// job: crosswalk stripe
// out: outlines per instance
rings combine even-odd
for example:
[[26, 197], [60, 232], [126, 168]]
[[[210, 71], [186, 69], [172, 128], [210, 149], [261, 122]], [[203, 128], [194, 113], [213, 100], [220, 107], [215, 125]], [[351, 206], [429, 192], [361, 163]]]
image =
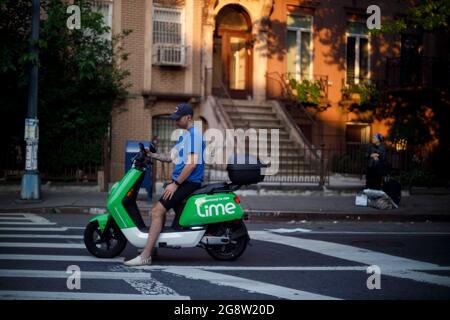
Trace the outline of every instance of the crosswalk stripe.
[[430, 270], [441, 267], [435, 264], [399, 257], [352, 246], [323, 241], [277, 235], [266, 231], [254, 231], [250, 233], [250, 237], [256, 240], [267, 241], [279, 244], [291, 246], [298, 248], [341, 259], [358, 262], [368, 265], [376, 265], [380, 267], [382, 274], [396, 277], [405, 278], [421, 282], [426, 282], [446, 286], [450, 286], [450, 277], [438, 276], [434, 277], [422, 272], [411, 272], [414, 270]]
[[368, 268], [364, 266], [334, 266], [316, 267], [285, 266], [270, 266], [266, 267], [252, 266], [216, 266], [202, 265], [194, 266], [165, 266], [148, 266], [136, 267], [134, 268], [139, 270], [158, 271], [164, 271], [168, 268], [173, 269], [204, 269], [208, 271], [364, 271]]
[[42, 243], [22, 242], [0, 242], [0, 247], [17, 248], [55, 248], [76, 249], [84, 249], [86, 248], [84, 244], [64, 243]]
[[79, 235], [59, 235], [41, 234], [43, 235], [37, 234], [0, 234], [0, 238], [41, 238], [46, 239], [44, 238], [53, 239], [83, 239], [83, 236]]
[[87, 300], [190, 300], [190, 296], [168, 295], [155, 295], [133, 294], [122, 294], [100, 293], [65, 292], [36, 291], [14, 291], [0, 290], [0, 299], [8, 300], [21, 299], [59, 299], [64, 300], [64, 299]]
[[308, 233], [312, 231], [310, 229], [298, 228], [291, 229], [283, 228], [280, 228], [276, 229], [268, 229], [268, 231], [270, 231], [278, 233], [292, 233], [299, 232]]
[[[204, 269], [210, 271], [367, 271], [368, 266], [269, 266], [265, 267], [255, 266], [218, 266], [204, 265], [182, 266], [173, 266], [155, 265], [149, 266], [135, 267], [135, 269], [139, 269], [151, 271], [152, 270], [162, 270], [166, 268], [172, 268], [187, 269], [191, 268], [198, 269]], [[442, 266], [436, 266], [434, 267], [428, 267], [425, 269], [418, 268], [414, 270], [435, 271], [450, 271], [450, 267]], [[396, 271], [397, 270], [392, 268], [388, 270]], [[398, 271], [404, 270], [403, 268]]]
[[300, 232], [310, 234], [320, 234], [341, 235], [339, 234], [347, 235], [345, 234], [352, 235], [450, 235], [450, 232], [409, 232], [405, 231], [395, 232], [381, 232], [375, 231], [377, 232], [365, 231], [313, 231], [308, 229], [298, 230], [301, 228], [291, 229], [286, 229], [280, 228], [282, 229], [266, 229], [267, 231], [272, 232], [283, 234], [284, 233], [291, 233]]
[[0, 220], [12, 220], [17, 221], [30, 220], [29, 218], [25, 217], [0, 217]]
[[[91, 271], [84, 271], [80, 270], [80, 278], [87, 279], [98, 279], [121, 280], [126, 279], [143, 280], [147, 280], [151, 279], [151, 274], [147, 272], [111, 272], [103, 271], [99, 272]], [[4, 269], [0, 269], [0, 277], [19, 277], [42, 278], [68, 278], [71, 274], [65, 271], [53, 270], [26, 270]]]
[[395, 256], [383, 253], [361, 248], [331, 242], [286, 236], [282, 236], [264, 231], [250, 231], [250, 237], [255, 240], [266, 241], [294, 247], [301, 249], [310, 251], [341, 259], [353, 261], [369, 265], [377, 265], [381, 267], [403, 269], [412, 269], [419, 268], [424, 269], [437, 266], [437, 265], [430, 263]]
[[450, 277], [443, 276], [431, 274], [423, 272], [419, 272], [410, 270], [386, 270], [385, 274], [399, 278], [408, 279], [420, 282], [450, 287]]
[[332, 297], [289, 288], [244, 278], [211, 272], [192, 268], [181, 269], [173, 268], [168, 268], [163, 270], [165, 272], [182, 276], [190, 279], [207, 281], [213, 284], [232, 287], [242, 289], [249, 292], [272, 296], [285, 299], [294, 300], [337, 300], [336, 298]]
[[38, 221], [40, 222], [0, 222], [0, 225], [56, 225], [56, 223], [52, 222], [43, 222]]
[[119, 263], [123, 263], [124, 259], [123, 257], [119, 257], [107, 259], [103, 259], [92, 256], [82, 255], [42, 255], [20, 254], [0, 254], [0, 260], [24, 260], [47, 261], [68, 261], [91, 262], [100, 262]]
[[49, 227], [51, 228], [44, 227], [40, 228], [28, 227], [0, 227], [0, 231], [36, 231], [55, 232], [65, 232], [69, 229], [66, 227]]

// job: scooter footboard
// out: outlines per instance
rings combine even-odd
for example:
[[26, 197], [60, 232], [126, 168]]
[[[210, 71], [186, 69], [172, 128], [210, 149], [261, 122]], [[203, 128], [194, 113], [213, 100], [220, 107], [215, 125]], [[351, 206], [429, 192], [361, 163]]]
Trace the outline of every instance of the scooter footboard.
[[[182, 247], [180, 248], [194, 247], [198, 245], [204, 234], [206, 230], [194, 230], [190, 231], [162, 232], [157, 240], [156, 247]], [[132, 245], [138, 248], [144, 248], [146, 244], [148, 236], [148, 233], [141, 232], [138, 228], [127, 228], [121, 230], [125, 236]]]

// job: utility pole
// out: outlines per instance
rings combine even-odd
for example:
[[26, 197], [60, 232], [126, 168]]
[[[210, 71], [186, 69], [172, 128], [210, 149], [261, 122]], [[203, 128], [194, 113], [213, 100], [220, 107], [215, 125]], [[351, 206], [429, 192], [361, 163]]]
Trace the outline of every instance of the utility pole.
[[28, 97], [28, 110], [27, 117], [25, 120], [25, 127], [26, 157], [25, 172], [22, 178], [21, 191], [21, 200], [39, 200], [41, 197], [41, 183], [38, 168], [38, 152], [39, 130], [39, 123], [37, 115], [38, 91], [38, 55], [39, 53], [37, 43], [39, 36], [40, 4], [40, 0], [32, 0], [32, 17], [31, 40], [31, 46], [30, 50], [32, 57], [37, 58], [32, 65], [30, 72], [29, 90]]

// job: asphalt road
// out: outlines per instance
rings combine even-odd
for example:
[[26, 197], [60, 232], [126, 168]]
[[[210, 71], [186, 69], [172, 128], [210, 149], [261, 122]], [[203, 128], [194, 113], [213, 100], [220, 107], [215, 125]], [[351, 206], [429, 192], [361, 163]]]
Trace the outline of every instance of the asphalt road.
[[[0, 299], [174, 299], [259, 299], [393, 299], [450, 299], [450, 224], [440, 223], [301, 222], [285, 223], [247, 223], [252, 243], [241, 258], [234, 262], [216, 262], [202, 249], [160, 249], [153, 266], [138, 268], [125, 267], [121, 261], [135, 256], [138, 251], [129, 244], [120, 257], [110, 260], [102, 260], [91, 256], [84, 247], [82, 239], [83, 229], [91, 215], [50, 214], [0, 214]], [[73, 278], [80, 274], [79, 282]], [[377, 266], [369, 270], [368, 266]]]

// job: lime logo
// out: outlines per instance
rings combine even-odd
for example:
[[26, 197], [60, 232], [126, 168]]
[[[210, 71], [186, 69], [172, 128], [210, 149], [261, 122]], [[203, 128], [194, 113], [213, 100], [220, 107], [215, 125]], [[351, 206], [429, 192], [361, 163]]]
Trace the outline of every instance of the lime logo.
[[[209, 204], [204, 203], [211, 202], [215, 202], [219, 200], [226, 200], [224, 199], [197, 199], [195, 202], [196, 207], [198, 216], [203, 218], [207, 217], [231, 214], [235, 214], [236, 205], [232, 202], [228, 202], [224, 204], [223, 203]], [[202, 205], [205, 208], [203, 213], [201, 209]]]

